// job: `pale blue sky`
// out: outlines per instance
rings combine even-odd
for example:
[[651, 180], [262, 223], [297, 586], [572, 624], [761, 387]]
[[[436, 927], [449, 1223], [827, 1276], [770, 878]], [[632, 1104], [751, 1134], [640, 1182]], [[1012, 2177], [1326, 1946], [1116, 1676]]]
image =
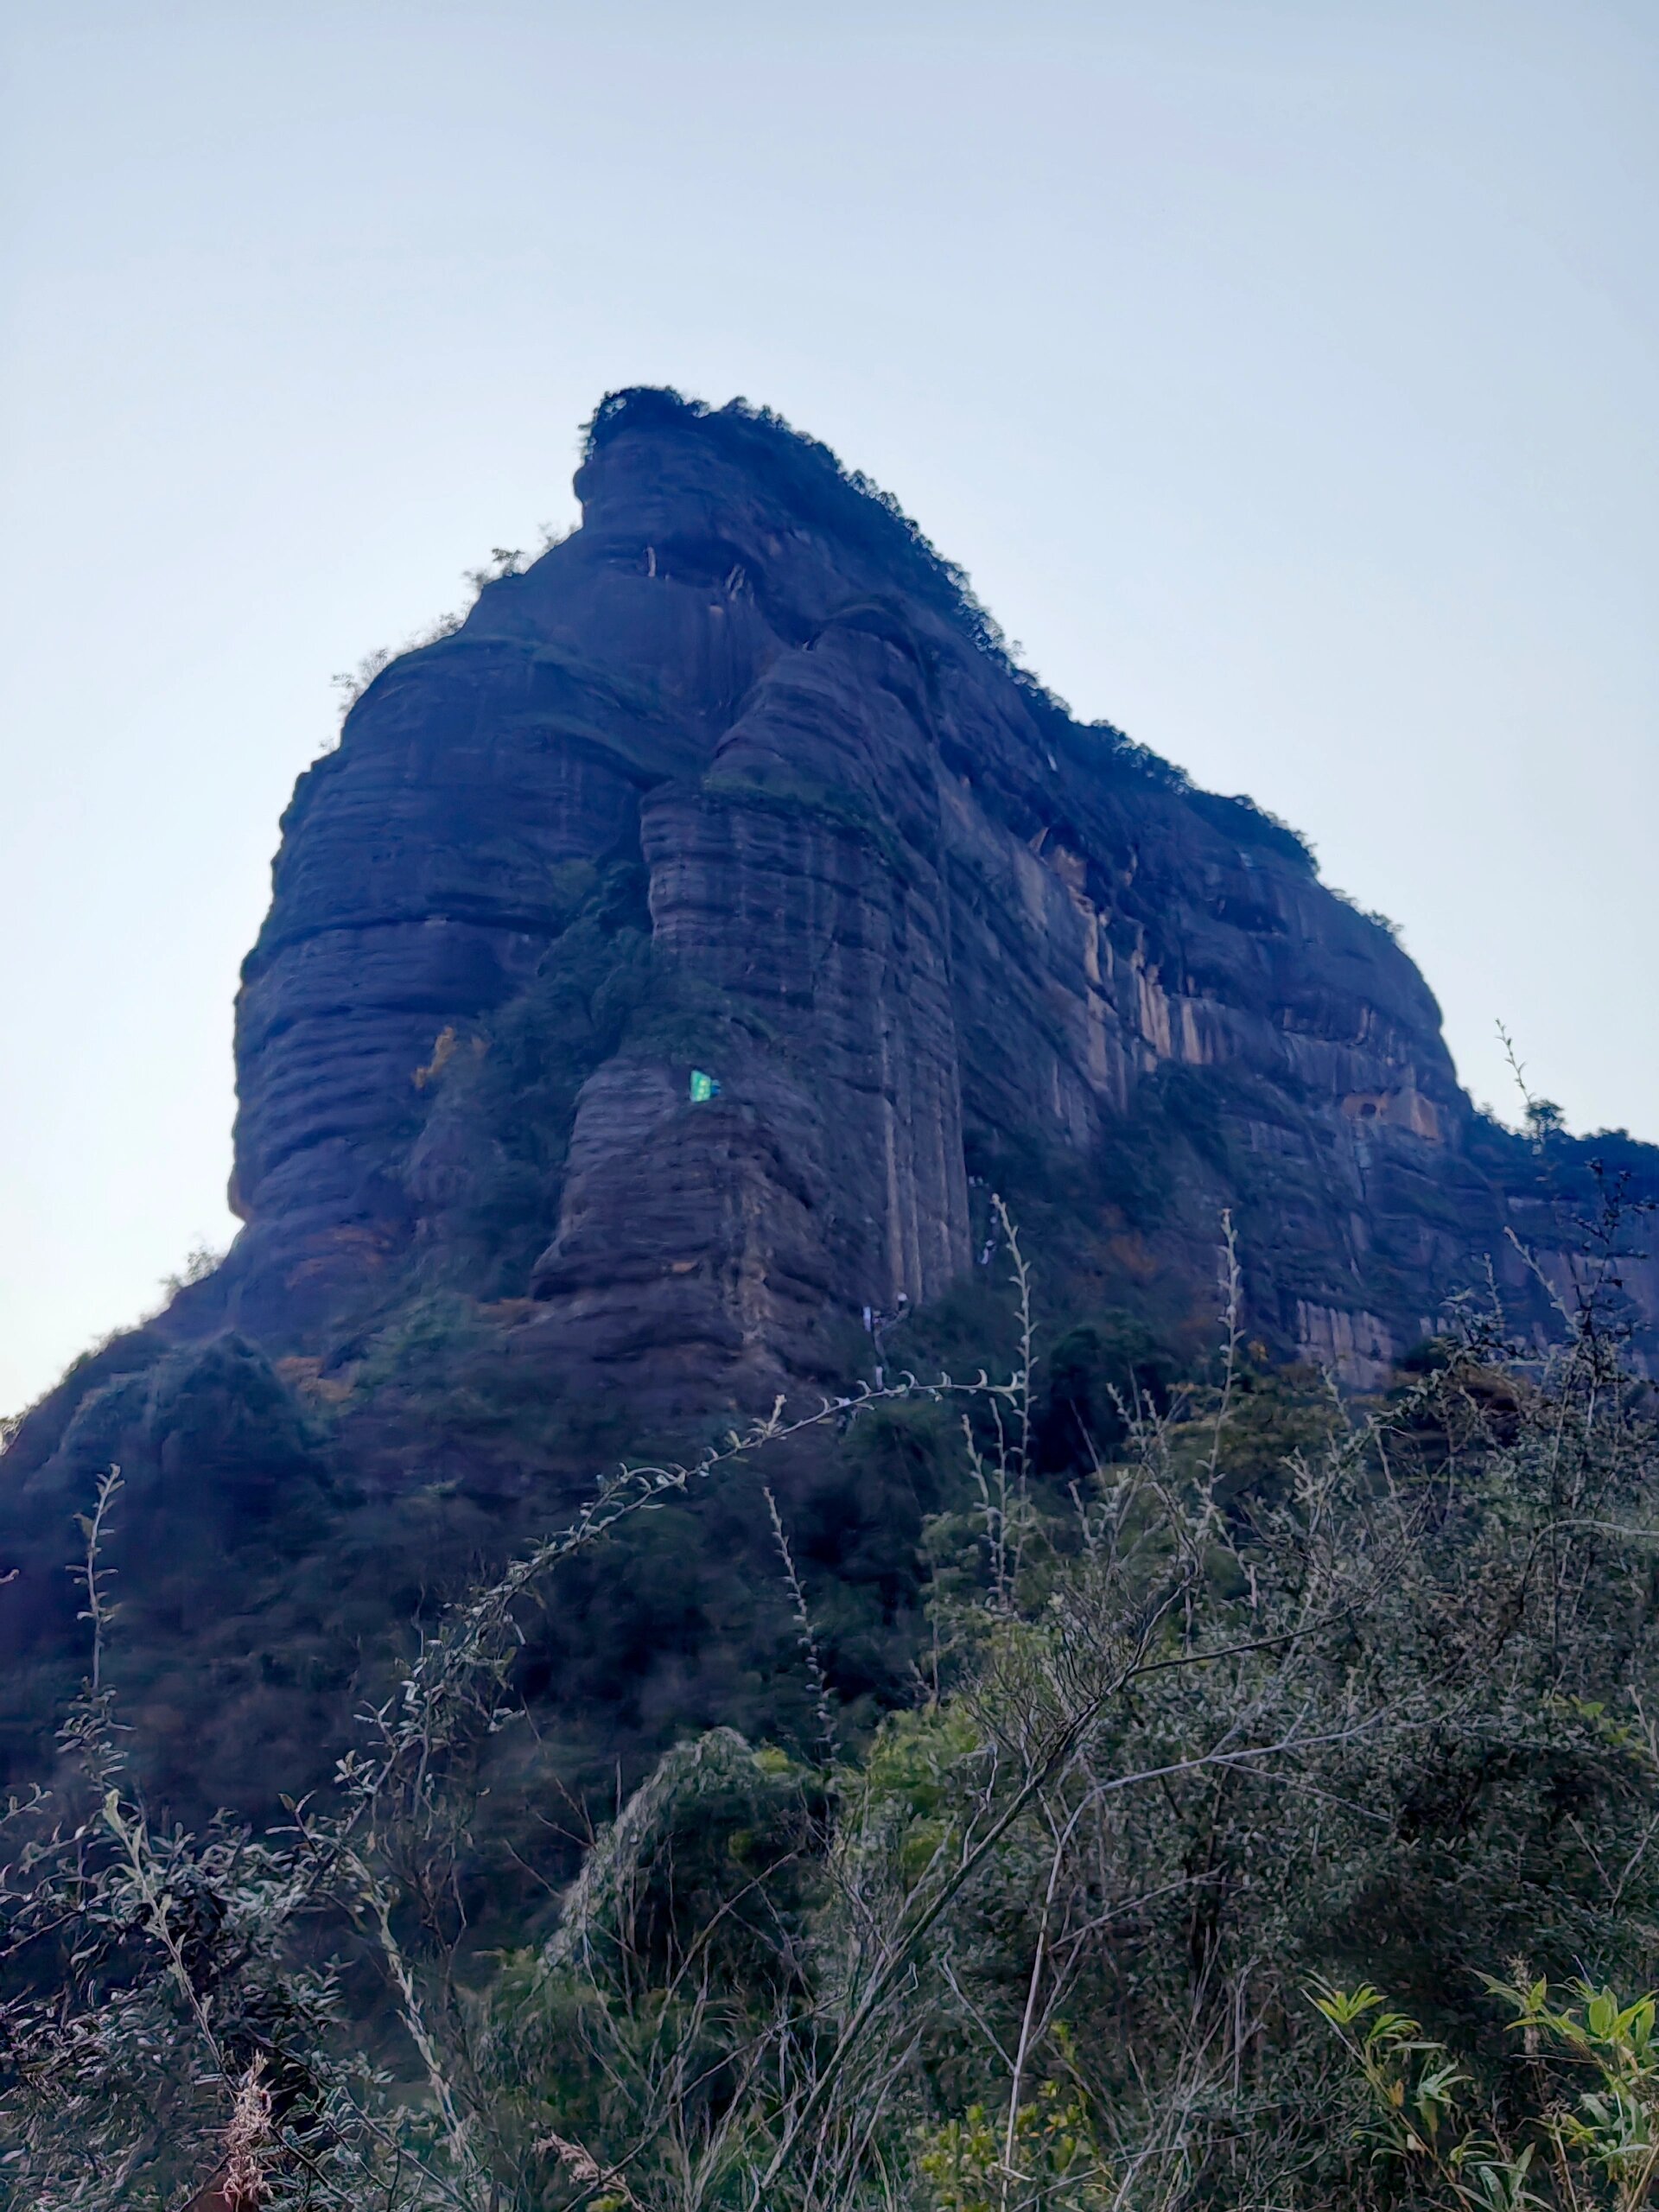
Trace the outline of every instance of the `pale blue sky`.
[[1214, 787], [1247, 790], [1313, 838], [1327, 879], [1395, 917], [1441, 1000], [1465, 1079], [1507, 1108], [1492, 1024], [1501, 1016], [1573, 1122], [1659, 1135], [1653, 1019], [1656, 647], [1659, 7], [1594, 0], [1159, 0], [811, 6], [486, 0], [11, 1], [0, 31], [4, 483], [0, 817], [0, 1409], [24, 1402], [89, 1339], [135, 1316], [194, 1241], [227, 1236], [230, 1005], [291, 782], [333, 731], [330, 676], [460, 600], [460, 570], [568, 519], [577, 427], [606, 388], [645, 379], [771, 404], [893, 489], [1080, 715], [1106, 715]]

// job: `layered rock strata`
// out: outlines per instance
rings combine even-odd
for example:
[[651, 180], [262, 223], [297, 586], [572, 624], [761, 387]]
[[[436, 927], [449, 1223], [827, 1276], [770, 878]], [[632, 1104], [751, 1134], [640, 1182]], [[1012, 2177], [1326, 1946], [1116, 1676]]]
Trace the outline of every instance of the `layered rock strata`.
[[[234, 1329], [272, 1354], [350, 1364], [389, 1314], [436, 1282], [472, 1298], [523, 1373], [710, 1404], [848, 1373], [869, 1355], [865, 1335], [961, 1281], [983, 1249], [983, 1184], [1022, 1173], [1069, 1192], [1072, 1255], [1103, 1303], [1154, 1298], [1210, 1316], [1222, 1210], [1236, 1223], [1249, 1330], [1271, 1352], [1319, 1361], [1366, 1386], [1433, 1325], [1446, 1295], [1492, 1273], [1537, 1326], [1543, 1281], [1571, 1294], [1577, 1261], [1529, 1148], [1474, 1115], [1456, 1079], [1431, 994], [1387, 928], [1325, 888], [1301, 841], [1247, 800], [1208, 795], [1107, 725], [1084, 726], [1012, 664], [961, 577], [874, 489], [769, 416], [635, 391], [604, 403], [577, 479], [582, 526], [524, 570], [487, 583], [460, 627], [387, 665], [353, 707], [339, 747], [302, 777], [283, 823], [269, 917], [246, 965], [238, 1010], [235, 1205], [246, 1224], [226, 1266], [157, 1324], [158, 1342]], [[1649, 1324], [1659, 1306], [1651, 1263], [1631, 1261], [1624, 1288]]]
[[[545, 1246], [515, 1291], [536, 1302], [511, 1320], [517, 1350], [556, 1369], [626, 1381], [645, 1364], [696, 1388], [831, 1372], [862, 1317], [933, 1300], [971, 1264], [970, 1160], [1033, 1144], [1092, 1160], [1181, 1103], [1211, 1124], [1204, 1186], [1147, 1230], [1103, 1217], [1102, 1231], [1148, 1245], [1147, 1264], [1205, 1271], [1220, 1205], [1255, 1219], [1243, 1254], [1252, 1327], [1271, 1344], [1373, 1381], [1487, 1255], [1514, 1277], [1503, 1178], [1482, 1163], [1429, 990], [1387, 930], [1324, 888], [1301, 842], [1247, 802], [1205, 795], [1107, 726], [1084, 727], [1012, 665], [959, 578], [888, 504], [810, 442], [739, 405], [711, 414], [658, 392], [607, 401], [578, 478], [582, 527], [527, 569], [489, 584], [459, 630], [388, 666], [353, 709], [340, 747], [303, 777], [284, 823], [270, 916], [247, 965], [238, 1010], [236, 1204], [248, 1226], [201, 1312], [288, 1350], [309, 1346], [444, 1238], [431, 1204], [432, 1117], [453, 1065], [493, 1049], [491, 1030], [569, 928], [569, 866], [639, 868], [657, 984], [692, 1010], [680, 1031], [636, 1020], [582, 1077], [543, 1205]], [[696, 1055], [716, 1060], [717, 1096], [694, 1103], [688, 1081]], [[450, 1129], [450, 1187], [483, 1171]]]

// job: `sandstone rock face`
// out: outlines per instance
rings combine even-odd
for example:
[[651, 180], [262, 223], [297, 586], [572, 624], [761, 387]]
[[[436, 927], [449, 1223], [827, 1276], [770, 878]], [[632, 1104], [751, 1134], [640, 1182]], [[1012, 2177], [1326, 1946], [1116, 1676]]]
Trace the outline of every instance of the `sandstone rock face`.
[[[1388, 930], [1325, 889], [1301, 842], [1247, 801], [1205, 794], [1107, 725], [1085, 727], [1011, 664], [961, 579], [878, 494], [772, 419], [636, 391], [601, 406], [580, 477], [583, 527], [525, 571], [488, 584], [460, 629], [385, 667], [296, 792], [238, 1008], [237, 1245], [161, 1315], [85, 1357], [17, 1429], [0, 1461], [0, 1785], [49, 1772], [59, 1714], [86, 1671], [77, 1523], [112, 1464], [124, 1476], [109, 1560], [124, 1611], [111, 1659], [158, 1802], [251, 1807], [327, 1773], [410, 1619], [591, 1497], [595, 1468], [788, 1394], [798, 1405], [890, 1361], [998, 1360], [1008, 1317], [990, 1195], [1010, 1201], [1038, 1269], [1042, 1357], [1033, 1436], [1046, 1480], [1084, 1462], [1111, 1392], [1135, 1376], [1192, 1372], [1217, 1346], [1217, 1254], [1230, 1216], [1250, 1357], [1310, 1359], [1362, 1389], [1382, 1385], [1460, 1290], [1499, 1291], [1510, 1329], [1550, 1333], [1599, 1267], [1654, 1369], [1659, 1262], [1596, 1246], [1596, 1166], [1659, 1197], [1659, 1154], [1624, 1136], [1520, 1138], [1474, 1111], [1457, 1084], [1430, 993]], [[766, 1611], [777, 1571], [761, 1519], [719, 1484], [564, 1581], [524, 1680], [559, 1711], [560, 1774], [604, 1798], [679, 1732], [744, 1716], [773, 1741], [797, 1624]], [[907, 1694], [913, 1579], [926, 1519], [949, 1499], [938, 1464], [861, 1447], [862, 1427], [842, 1441], [817, 1431], [778, 1471], [810, 1570], [840, 1582], [837, 1685], [876, 1708]]]
[[[583, 526], [524, 572], [487, 585], [459, 631], [389, 665], [353, 709], [340, 747], [303, 777], [284, 821], [270, 916], [247, 964], [238, 1010], [236, 1205], [247, 1225], [226, 1267], [176, 1325], [237, 1328], [279, 1353], [311, 1353], [421, 1270], [499, 1302], [505, 1350], [553, 1373], [718, 1399], [847, 1371], [867, 1317], [932, 1300], [975, 1265], [976, 1179], [1014, 1154], [1083, 1162], [1103, 1284], [1157, 1279], [1211, 1305], [1220, 1208], [1237, 1217], [1250, 1329], [1269, 1344], [1373, 1382], [1489, 1256], [1524, 1300], [1529, 1279], [1504, 1234], [1525, 1153], [1474, 1123], [1425, 983], [1387, 931], [1324, 888], [1300, 841], [1246, 802], [1204, 794], [1107, 726], [1084, 727], [1011, 665], [958, 577], [882, 499], [810, 442], [739, 405], [714, 413], [639, 391], [606, 403], [578, 480]], [[558, 969], [533, 1082], [505, 1082], [503, 1040]], [[716, 1078], [717, 1096], [692, 1100], [694, 1067]], [[1173, 1187], [1136, 1188], [1149, 1160]]]

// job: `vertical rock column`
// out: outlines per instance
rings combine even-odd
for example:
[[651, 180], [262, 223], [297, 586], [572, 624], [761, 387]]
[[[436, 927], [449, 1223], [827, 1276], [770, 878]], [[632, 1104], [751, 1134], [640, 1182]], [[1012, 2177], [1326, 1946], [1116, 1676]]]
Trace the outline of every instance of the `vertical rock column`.
[[296, 1340], [405, 1249], [413, 1223], [401, 1172], [422, 1114], [416, 1079], [444, 1027], [473, 1020], [521, 988], [560, 923], [554, 873], [564, 860], [602, 853], [632, 837], [634, 785], [592, 752], [550, 748], [537, 720], [517, 709], [527, 690], [524, 648], [459, 639], [394, 665], [353, 713], [341, 747], [304, 777], [285, 819], [270, 914], [245, 969], [237, 1015], [238, 1112], [234, 1203], [248, 1225], [223, 1274], [230, 1315], [267, 1341]]
[[[577, 1111], [559, 1237], [538, 1268], [537, 1289], [569, 1344], [582, 1344], [601, 1367], [676, 1345], [690, 1373], [717, 1354], [761, 1377], [844, 1370], [847, 1332], [865, 1305], [887, 1309], [938, 1296], [969, 1258], [957, 1054], [943, 884], [926, 848], [932, 779], [915, 720], [893, 695], [847, 683], [832, 654], [794, 655], [722, 742], [702, 782], [659, 785], [640, 808], [655, 943], [683, 1032], [642, 1038], [588, 1083]], [[720, 1083], [718, 1097], [694, 1103], [686, 1084], [694, 1055]]]
[[929, 868], [896, 866], [874, 839], [854, 826], [778, 801], [701, 794], [652, 802], [642, 820], [657, 941], [688, 976], [705, 980], [740, 1014], [747, 1010], [772, 1040], [756, 1053], [772, 1084], [786, 1084], [814, 1129], [820, 1232], [832, 1249], [835, 1291], [848, 1306], [935, 1297], [967, 1261], [968, 1233], [955, 1027], [950, 1003], [938, 881]]

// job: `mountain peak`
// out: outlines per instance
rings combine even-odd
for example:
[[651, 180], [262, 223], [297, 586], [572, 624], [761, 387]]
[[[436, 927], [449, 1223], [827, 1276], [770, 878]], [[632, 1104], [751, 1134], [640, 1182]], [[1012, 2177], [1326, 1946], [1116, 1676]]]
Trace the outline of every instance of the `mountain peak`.
[[[354, 704], [339, 747], [300, 779], [238, 1005], [236, 1205], [246, 1224], [226, 1266], [159, 1324], [162, 1338], [238, 1328], [277, 1355], [321, 1362], [346, 1378], [398, 1313], [435, 1290], [470, 1301], [518, 1372], [687, 1408], [843, 1378], [869, 1357], [871, 1316], [921, 1309], [972, 1281], [992, 1182], [1060, 1211], [1064, 1300], [1155, 1309], [1170, 1328], [1207, 1326], [1223, 1211], [1238, 1230], [1249, 1329], [1272, 1354], [1328, 1362], [1356, 1384], [1374, 1382], [1488, 1262], [1525, 1310], [1539, 1287], [1505, 1234], [1519, 1209], [1565, 1282], [1573, 1263], [1526, 1146], [1478, 1120], [1458, 1084], [1429, 990], [1389, 931], [1320, 886], [1304, 842], [1247, 799], [1206, 793], [1109, 725], [1084, 726], [1011, 659], [963, 576], [878, 488], [766, 409], [640, 386], [610, 393], [594, 411], [576, 480], [583, 524], [528, 569], [487, 583], [460, 629], [391, 663]], [[1659, 1294], [1636, 1267], [1631, 1293], [1651, 1320]]]
[[[105, 1470], [125, 1476], [122, 1592], [143, 1652], [172, 1680], [181, 1619], [219, 1653], [178, 1732], [174, 1781], [242, 1793], [319, 1755], [344, 1710], [321, 1686], [287, 1704], [275, 1750], [263, 1656], [308, 1642], [326, 1616], [336, 1692], [370, 1644], [464, 1560], [591, 1489], [595, 1462], [785, 1396], [807, 1405], [907, 1364], [980, 1366], [1006, 1326], [1000, 1198], [1020, 1223], [1037, 1270], [1052, 1464], [1083, 1467], [1092, 1445], [1077, 1399], [1133, 1386], [1110, 1348], [1150, 1344], [1161, 1376], [1202, 1371], [1236, 1258], [1239, 1325], [1254, 1364], [1311, 1361], [1362, 1390], [1384, 1387], [1458, 1292], [1500, 1293], [1508, 1325], [1542, 1341], [1580, 1287], [1596, 1148], [1551, 1127], [1516, 1137], [1475, 1112], [1458, 1084], [1429, 989], [1388, 930], [1322, 886], [1302, 841], [1246, 799], [1205, 793], [1108, 726], [1084, 726], [1011, 663], [958, 572], [874, 489], [761, 410], [631, 391], [602, 404], [578, 478], [583, 525], [524, 571], [486, 582], [465, 623], [385, 665], [296, 791], [237, 1007], [236, 1245], [150, 1324], [90, 1356], [26, 1421], [5, 1454], [15, 1588], [1, 1628], [16, 1681], [79, 1636], [65, 1546]], [[903, 1581], [925, 1506], [861, 1503], [855, 1441], [820, 1502]], [[690, 1710], [677, 1656], [715, 1567], [690, 1565], [651, 1694], [663, 1726]], [[1659, 1265], [1632, 1254], [1602, 1283], [1652, 1359]], [[257, 1585], [250, 1621], [212, 1630], [221, 1582]], [[0, 1748], [29, 1770], [27, 1696]], [[1659, 1189], [1651, 1151], [1624, 1147], [1641, 1183]]]

